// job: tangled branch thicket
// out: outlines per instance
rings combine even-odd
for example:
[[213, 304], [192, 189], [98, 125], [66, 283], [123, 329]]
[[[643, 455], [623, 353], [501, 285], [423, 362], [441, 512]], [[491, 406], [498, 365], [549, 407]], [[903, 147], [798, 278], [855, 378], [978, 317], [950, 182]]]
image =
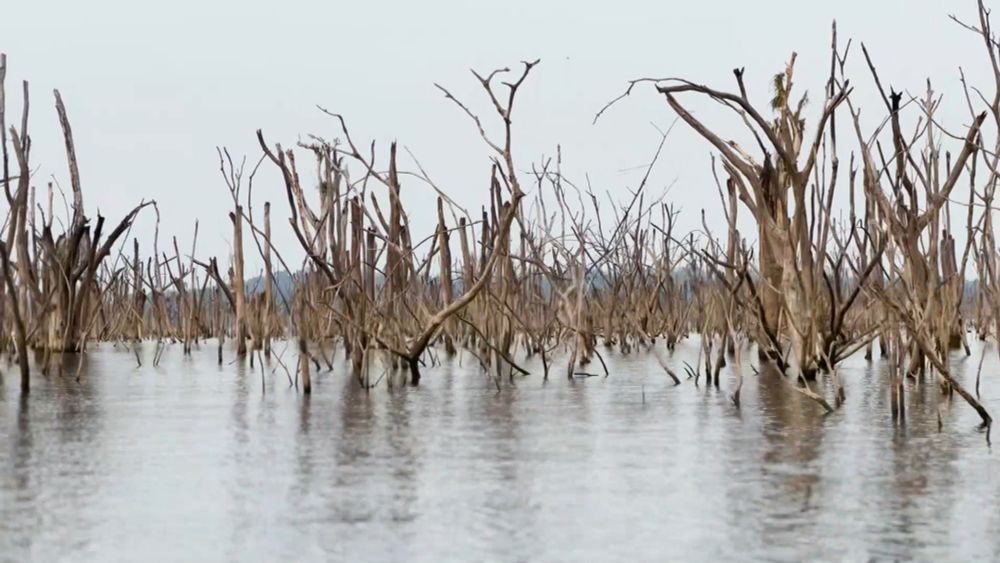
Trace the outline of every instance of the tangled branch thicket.
[[[113, 341], [135, 350], [138, 341], [155, 339], [157, 363], [168, 342], [181, 342], [185, 355], [207, 338], [217, 340], [220, 363], [226, 339], [234, 340], [236, 357], [272, 362], [272, 340], [294, 341], [298, 354], [297, 374], [305, 393], [310, 391], [310, 370], [332, 365], [336, 350], [343, 350], [360, 385], [369, 390], [383, 378], [372, 375], [386, 366], [415, 384], [440, 355], [464, 350], [475, 356], [496, 384], [526, 370], [517, 363], [524, 354], [539, 358], [546, 379], [555, 362], [568, 378], [594, 359], [603, 364], [598, 344], [628, 353], [675, 345], [690, 334], [698, 334], [703, 365], [688, 366], [689, 373], [719, 387], [722, 366], [754, 343], [761, 361], [800, 381], [797, 389], [831, 411], [846, 399], [836, 366], [855, 353], [879, 354], [888, 362], [893, 413], [902, 415], [905, 377], [935, 377], [944, 393], [958, 393], [990, 427], [991, 417], [981, 403], [952, 376], [949, 351], [964, 346], [970, 329], [979, 339], [996, 338], [1000, 296], [992, 212], [1000, 154], [1000, 45], [992, 33], [989, 10], [980, 1], [977, 24], [961, 24], [981, 37], [995, 80], [992, 98], [962, 81], [970, 118], [961, 133], [937, 121], [941, 98], [929, 84], [919, 98], [886, 89], [865, 47], [862, 56], [884, 107], [874, 129], [864, 126], [844, 67], [853, 50], [833, 33], [829, 76], [815, 112], [794, 87], [796, 56], [773, 79], [774, 97], [762, 104], [749, 99], [743, 69], [734, 70], [733, 90], [721, 90], [682, 79], [638, 79], [597, 115], [646, 86], [718, 153], [713, 165], [726, 232], [715, 232], [704, 217], [698, 235], [676, 230], [677, 209], [646, 191], [648, 175], [624, 203], [580, 189], [563, 176], [559, 157], [526, 167], [514, 158], [516, 100], [538, 61], [475, 76], [492, 111], [480, 116], [440, 85], [444, 97], [471, 121], [492, 158], [488, 207], [473, 217], [441, 192], [422, 170], [405, 175], [399, 170], [395, 143], [384, 154], [357, 142], [340, 115], [326, 112], [340, 128], [337, 141], [315, 137], [291, 150], [271, 142], [258, 130], [261, 157], [252, 170], [220, 149], [220, 170], [230, 194], [233, 253], [228, 268], [215, 257], [197, 257], [197, 226], [191, 253], [183, 253], [176, 242], [161, 248], [157, 229], [152, 256], [140, 257], [138, 240], [125, 250], [131, 225], [140, 213], [158, 213], [153, 202], [142, 202], [116, 223], [86, 217], [70, 122], [58, 91], [54, 101], [65, 139], [72, 201], [65, 221], [55, 220], [52, 183], [39, 192], [32, 181], [27, 82], [19, 125], [7, 122], [3, 84], [7, 60], [0, 57], [0, 129], [7, 214], [1, 249], [0, 345], [19, 361], [23, 393], [29, 390], [31, 369], [52, 370], [58, 353], [83, 353], [89, 341]], [[293, 233], [307, 259], [291, 265], [272, 244], [271, 203], [254, 208], [253, 176], [262, 165], [280, 170]], [[437, 227], [426, 237], [416, 237], [400, 198], [402, 175], [437, 193]], [[740, 118], [753, 146], [740, 146], [692, 113], [688, 103], [697, 98], [713, 100]], [[310, 154], [318, 173], [316, 194], [303, 187], [297, 159]], [[264, 269], [257, 285], [246, 278], [245, 248], [259, 254]], [[829, 377], [832, 400], [808, 385], [819, 377]], [[749, 236], [739, 231], [739, 213], [748, 213], [756, 230]], [[847, 213], [833, 210], [836, 191], [847, 191]], [[959, 184], [969, 186], [969, 201], [956, 201], [952, 195]], [[972, 292], [966, 289], [972, 267], [979, 279]], [[956, 244], [955, 231], [964, 229], [964, 246]], [[731, 397], [739, 407], [740, 377]]]

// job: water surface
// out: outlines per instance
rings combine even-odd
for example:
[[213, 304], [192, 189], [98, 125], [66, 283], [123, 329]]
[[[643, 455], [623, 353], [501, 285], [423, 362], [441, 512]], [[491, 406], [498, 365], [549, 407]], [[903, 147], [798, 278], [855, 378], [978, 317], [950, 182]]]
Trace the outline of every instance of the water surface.
[[[237, 560], [466, 561], [801, 560], [1000, 560], [1000, 462], [977, 428], [978, 416], [956, 396], [950, 403], [933, 384], [907, 383], [907, 420], [901, 424], [890, 419], [883, 364], [854, 357], [840, 368], [848, 398], [844, 408], [829, 416], [773, 374], [748, 370], [739, 410], [728, 400], [736, 376], [726, 367], [720, 390], [686, 381], [676, 388], [650, 355], [619, 356], [604, 350], [612, 375], [567, 381], [555, 371], [547, 383], [536, 373], [497, 388], [468, 356], [425, 371], [420, 388], [384, 386], [365, 394], [339, 363], [333, 372], [315, 374], [312, 396], [296, 393], [282, 368], [266, 374], [236, 364], [216, 366], [214, 346], [185, 359], [178, 347], [167, 350], [159, 367], [151, 367], [152, 344], [141, 369], [127, 352], [108, 345], [93, 350], [63, 376], [36, 376], [30, 399], [20, 400], [15, 366], [4, 366], [0, 397], [0, 559], [14, 561], [233, 561]], [[981, 389], [985, 407], [1000, 418], [1000, 368], [994, 346], [988, 345]], [[980, 352], [977, 343], [971, 356], [953, 355], [956, 376], [972, 390]], [[666, 361], [678, 371], [697, 356], [697, 342], [688, 340]]]

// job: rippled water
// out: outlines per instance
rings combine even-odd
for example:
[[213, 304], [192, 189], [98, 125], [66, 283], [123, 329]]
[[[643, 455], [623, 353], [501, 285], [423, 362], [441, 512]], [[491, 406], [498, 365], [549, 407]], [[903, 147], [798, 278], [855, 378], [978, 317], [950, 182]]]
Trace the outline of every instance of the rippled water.
[[[15, 367], [6, 367], [0, 393], [0, 558], [13, 561], [112, 560], [578, 561], [582, 560], [865, 559], [997, 560], [1000, 556], [1000, 462], [977, 427], [977, 415], [957, 397], [949, 404], [934, 385], [908, 384], [906, 423], [891, 421], [882, 365], [854, 357], [841, 368], [848, 403], [829, 417], [772, 373], [748, 374], [739, 411], [728, 400], [734, 377], [726, 368], [721, 391], [685, 381], [676, 388], [649, 355], [607, 356], [612, 376], [543, 382], [539, 374], [517, 379], [501, 391], [466, 358], [425, 372], [421, 386], [361, 391], [343, 368], [315, 375], [312, 397], [297, 394], [280, 368], [262, 384], [260, 372], [234, 365], [216, 366], [213, 347], [183, 359], [179, 349], [168, 349], [160, 366], [151, 368], [152, 346], [141, 369], [126, 352], [106, 346], [87, 354], [76, 381], [74, 359], [66, 376], [37, 377], [29, 400], [20, 400]], [[1000, 419], [1000, 373], [995, 347], [989, 345], [981, 389], [985, 406]], [[979, 359], [978, 347], [970, 357], [954, 355], [955, 373], [972, 388]], [[696, 342], [687, 341], [666, 361], [678, 368], [696, 355]], [[940, 405], [944, 430], [939, 433], [936, 411]]]

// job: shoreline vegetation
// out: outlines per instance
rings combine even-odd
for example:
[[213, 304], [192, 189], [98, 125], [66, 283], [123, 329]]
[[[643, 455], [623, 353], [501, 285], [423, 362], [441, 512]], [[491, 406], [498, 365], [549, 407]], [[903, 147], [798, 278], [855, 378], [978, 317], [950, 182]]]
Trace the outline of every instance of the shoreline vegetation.
[[[311, 392], [311, 372], [332, 367], [332, 354], [343, 352], [359, 385], [369, 390], [387, 376], [415, 384], [445, 356], [471, 353], [497, 387], [525, 373], [518, 357], [539, 358], [544, 378], [607, 371], [600, 350], [609, 346], [629, 354], [666, 349], [692, 334], [700, 335], [700, 361], [685, 367], [686, 376], [719, 387], [721, 369], [730, 364], [736, 377], [729, 399], [739, 409], [744, 357], [750, 354], [795, 382], [791, 388], [832, 412], [847, 399], [836, 366], [856, 352], [888, 363], [892, 417], [905, 417], [903, 395], [908, 377], [936, 385], [944, 395], [958, 394], [980, 417], [988, 439], [992, 418], [979, 399], [979, 375], [970, 390], [953, 377], [948, 357], [953, 349], [969, 350], [967, 338], [996, 338], [1000, 298], [993, 210], [1000, 160], [1000, 53], [986, 6], [979, 0], [978, 22], [959, 24], [980, 36], [995, 79], [992, 90], [961, 83], [970, 114], [966, 124], [943, 124], [936, 119], [941, 97], [928, 82], [925, 92], [914, 98], [885, 85], [867, 48], [832, 35], [829, 74], [819, 97], [808, 98], [795, 84], [796, 56], [772, 78], [772, 100], [750, 99], [743, 69], [734, 69], [732, 83], [719, 89], [676, 78], [638, 78], [595, 116], [595, 121], [631, 95], [656, 96], [715, 152], [713, 171], [725, 222], [702, 221], [701, 231], [677, 232], [677, 209], [645, 188], [668, 134], [664, 136], [640, 185], [621, 202], [572, 184], [562, 174], [560, 157], [532, 164], [516, 159], [516, 100], [540, 61], [474, 75], [491, 110], [479, 115], [442, 85], [436, 85], [492, 156], [488, 205], [475, 215], [460, 208], [420, 170], [405, 173], [397, 167], [397, 148], [354, 139], [343, 116], [322, 110], [340, 126], [337, 140], [314, 137], [289, 149], [257, 130], [260, 153], [247, 162], [219, 149], [220, 171], [233, 203], [228, 217], [233, 253], [227, 260], [197, 253], [197, 225], [190, 250], [154, 234], [153, 255], [143, 256], [130, 228], [141, 213], [159, 215], [154, 202], [142, 200], [122, 218], [87, 217], [69, 115], [58, 90], [53, 96], [64, 139], [70, 183], [68, 217], [56, 218], [57, 187], [32, 182], [28, 82], [23, 83], [20, 114], [8, 109], [5, 56], [0, 55], [0, 139], [7, 212], [0, 235], [0, 345], [19, 366], [22, 394], [30, 391], [31, 371], [62, 370], [61, 354], [85, 353], [89, 342], [115, 342], [135, 352], [138, 341], [156, 340], [155, 365], [170, 343], [179, 343], [184, 355], [207, 339], [217, 339], [219, 363], [226, 353], [253, 364], [278, 364]], [[436, 192], [437, 227], [431, 233], [413, 233], [399, 196], [405, 180]], [[716, 102], [741, 120], [742, 130], [724, 131], [689, 110], [695, 100]], [[265, 165], [280, 171], [285, 201], [261, 201], [254, 189], [254, 174]], [[306, 257], [302, 263], [289, 263], [271, 241], [272, 228], [290, 228]], [[855, 88], [875, 88], [884, 106], [868, 108], [864, 121], [852, 97]], [[264, 264], [259, 289], [248, 291], [245, 253], [255, 253]], [[862, 58], [869, 73], [853, 83], [844, 71], [849, 58]], [[276, 338], [294, 341], [296, 360], [283, 359], [270, 346]], [[271, 225], [271, 205], [287, 206], [289, 225]], [[834, 210], [834, 195], [847, 193], [848, 209]], [[970, 187], [967, 202], [952, 197], [958, 185]], [[661, 360], [665, 373], [679, 386], [683, 379]], [[965, 291], [972, 269], [979, 278], [974, 292]], [[315, 184], [303, 179], [302, 168], [317, 170]], [[748, 217], [754, 232], [738, 230]], [[953, 234], [965, 230], [963, 247]], [[752, 143], [730, 141], [732, 133]]]

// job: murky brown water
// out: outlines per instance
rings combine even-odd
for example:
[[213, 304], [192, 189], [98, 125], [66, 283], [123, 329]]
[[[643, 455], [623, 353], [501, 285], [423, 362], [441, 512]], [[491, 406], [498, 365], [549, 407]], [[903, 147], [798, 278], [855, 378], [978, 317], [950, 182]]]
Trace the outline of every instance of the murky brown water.
[[[260, 373], [232, 366], [216, 367], [213, 348], [182, 359], [179, 348], [168, 350], [161, 366], [137, 369], [130, 355], [107, 346], [88, 354], [81, 378], [37, 378], [29, 401], [20, 401], [14, 368], [5, 368], [0, 394], [0, 558], [13, 561], [160, 560], [470, 561], [912, 559], [935, 560], [998, 560], [1000, 551], [1000, 461], [977, 429], [977, 415], [958, 398], [943, 407], [944, 432], [938, 432], [935, 411], [941, 398], [935, 386], [908, 384], [908, 421], [898, 426], [890, 419], [881, 365], [854, 358], [841, 369], [849, 399], [842, 410], [827, 416], [772, 375], [748, 376], [740, 411], [729, 404], [727, 380], [720, 391], [686, 381], [676, 389], [649, 356], [608, 357], [612, 377], [542, 383], [540, 375], [523, 378], [501, 392], [468, 361], [426, 371], [420, 388], [378, 389], [367, 395], [341, 370], [316, 376], [311, 398], [290, 390], [284, 372], [269, 375], [262, 395]], [[1000, 366], [990, 345], [981, 389], [986, 407], [1000, 419]], [[972, 386], [980, 353], [954, 356], [958, 376]], [[697, 353], [689, 341], [668, 361], [679, 367]]]

